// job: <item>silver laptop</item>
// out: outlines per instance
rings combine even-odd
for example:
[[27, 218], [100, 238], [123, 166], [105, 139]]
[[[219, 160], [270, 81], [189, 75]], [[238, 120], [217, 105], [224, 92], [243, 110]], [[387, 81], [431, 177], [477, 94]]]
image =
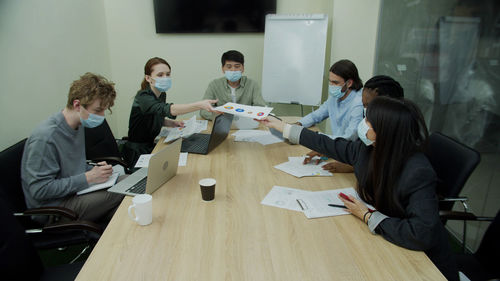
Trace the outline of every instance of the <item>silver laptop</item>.
[[107, 190], [111, 192], [134, 196], [138, 194], [143, 194], [145, 193], [150, 194], [154, 192], [166, 182], [176, 175], [177, 171], [182, 139], [178, 139], [153, 155], [151, 157], [147, 168], [142, 168], [127, 177]]

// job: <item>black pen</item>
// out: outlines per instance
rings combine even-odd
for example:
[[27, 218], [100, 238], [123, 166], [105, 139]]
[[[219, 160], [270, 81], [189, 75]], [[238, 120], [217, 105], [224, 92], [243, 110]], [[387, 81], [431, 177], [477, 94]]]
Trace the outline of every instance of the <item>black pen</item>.
[[87, 164], [93, 166], [105, 166], [102, 164], [96, 163], [91, 161], [87, 161]]
[[297, 202], [302, 210], [304, 210], [304, 208], [299, 199], [296, 199]]
[[332, 204], [328, 204], [328, 206], [332, 207], [343, 208], [347, 209], [348, 208], [344, 205]]
[[281, 121], [282, 121], [282, 119], [273, 114], [269, 113], [271, 114], [268, 114], [268, 115], [273, 117]]

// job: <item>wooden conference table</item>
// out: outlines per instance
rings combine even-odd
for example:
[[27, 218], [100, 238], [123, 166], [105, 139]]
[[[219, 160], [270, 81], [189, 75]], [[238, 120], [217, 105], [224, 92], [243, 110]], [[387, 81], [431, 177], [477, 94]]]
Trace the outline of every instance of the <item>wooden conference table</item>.
[[[76, 280], [285, 280], [446, 280], [423, 252], [411, 251], [394, 245], [377, 235], [372, 235], [362, 221], [350, 215], [315, 219], [308, 219], [299, 212], [262, 205], [261, 201], [274, 185], [314, 191], [355, 186], [354, 174], [336, 174], [332, 177], [308, 177], [300, 179], [273, 168], [277, 164], [288, 161], [288, 156], [300, 156], [310, 151], [303, 146], [281, 143], [264, 146], [258, 143], [235, 142], [233, 136], [229, 136], [224, 142], [207, 155], [188, 154], [187, 166], [178, 168], [178, 174], [153, 194], [153, 224], [146, 226], [139, 226], [128, 217], [127, 210], [132, 197], [125, 198], [79, 274]], [[215, 201], [202, 202], [198, 180], [210, 176], [217, 179]], [[165, 146], [161, 140], [155, 150]]]

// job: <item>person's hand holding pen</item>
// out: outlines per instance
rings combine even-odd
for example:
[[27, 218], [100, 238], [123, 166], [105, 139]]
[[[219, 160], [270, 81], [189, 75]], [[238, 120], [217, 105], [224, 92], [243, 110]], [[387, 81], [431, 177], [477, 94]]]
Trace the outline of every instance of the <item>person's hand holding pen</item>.
[[365, 222], [366, 224], [370, 217], [373, 210], [370, 210], [364, 203], [359, 200], [358, 200], [353, 196], [342, 193], [343, 192], [339, 193], [338, 198], [343, 202], [345, 207], [346, 207], [346, 211], [354, 215]]
[[[322, 161], [329, 159], [321, 154], [315, 151], [309, 151], [311, 152], [307, 153], [305, 158], [303, 162], [303, 164], [307, 164], [311, 162], [317, 165], [318, 164]], [[314, 158], [315, 157], [317, 158]]]
[[112, 166], [108, 164], [104, 161], [96, 163], [92, 162], [88, 162], [86, 163], [90, 165], [95, 167], [85, 173], [86, 178], [88, 183], [90, 184], [106, 182], [112, 174], [113, 170], [112, 171]]
[[253, 120], [255, 120], [267, 127], [275, 129], [281, 132], [283, 132], [285, 124], [282, 120], [275, 116], [270, 114], [265, 118], [260, 120], [256, 119]]

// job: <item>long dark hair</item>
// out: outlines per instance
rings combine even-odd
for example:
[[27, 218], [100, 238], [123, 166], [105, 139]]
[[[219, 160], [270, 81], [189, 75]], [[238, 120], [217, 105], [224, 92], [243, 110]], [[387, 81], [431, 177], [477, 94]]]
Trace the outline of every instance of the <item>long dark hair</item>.
[[[153, 57], [146, 62], [144, 69], [144, 74], [147, 75], [151, 75], [154, 66], [158, 64], [166, 64], [169, 68], [171, 71], [171, 68], [167, 61], [164, 60], [164, 59], [157, 57]], [[141, 84], [141, 90], [144, 90], [148, 88], [149, 86], [149, 84], [145, 78], [144, 78]]]
[[341, 77], [346, 81], [350, 79], [354, 82], [350, 88], [351, 89], [355, 89], [356, 91], [360, 90], [363, 86], [362, 80], [360, 79], [357, 68], [353, 62], [349, 60], [345, 59], [344, 60], [340, 60], [335, 63], [330, 67], [329, 71]]
[[427, 146], [428, 132], [421, 112], [417, 106], [411, 101], [404, 99], [395, 99], [387, 97], [377, 97], [368, 105], [366, 118], [371, 124], [376, 134], [375, 144], [371, 152], [371, 155], [366, 175], [358, 180], [358, 188], [360, 196], [362, 199], [373, 204], [377, 209], [382, 210], [388, 216], [402, 217], [404, 214], [404, 210], [399, 201], [396, 186], [402, 171], [406, 163], [411, 156], [418, 152], [425, 152]]

